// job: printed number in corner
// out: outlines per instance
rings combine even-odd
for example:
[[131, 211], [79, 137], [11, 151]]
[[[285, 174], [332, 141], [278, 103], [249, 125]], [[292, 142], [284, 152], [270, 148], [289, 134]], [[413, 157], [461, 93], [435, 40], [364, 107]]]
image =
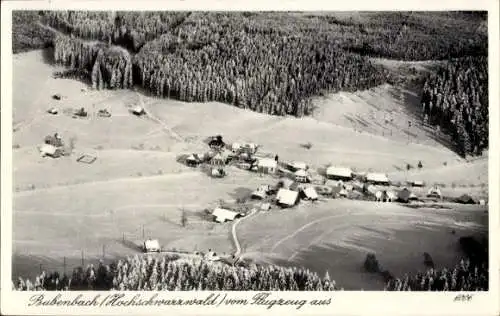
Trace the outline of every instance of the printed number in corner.
[[455, 297], [453, 301], [456, 302], [467, 302], [472, 300], [472, 295], [470, 294], [460, 294], [456, 296]]

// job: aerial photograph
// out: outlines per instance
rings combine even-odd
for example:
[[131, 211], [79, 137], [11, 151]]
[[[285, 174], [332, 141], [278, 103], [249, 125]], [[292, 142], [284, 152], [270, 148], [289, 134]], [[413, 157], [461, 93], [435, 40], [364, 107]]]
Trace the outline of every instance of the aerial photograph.
[[488, 78], [488, 11], [122, 11], [14, 10], [12, 14], [12, 77], [12, 290], [23, 291], [488, 291], [489, 194], [488, 179], [489, 119]]

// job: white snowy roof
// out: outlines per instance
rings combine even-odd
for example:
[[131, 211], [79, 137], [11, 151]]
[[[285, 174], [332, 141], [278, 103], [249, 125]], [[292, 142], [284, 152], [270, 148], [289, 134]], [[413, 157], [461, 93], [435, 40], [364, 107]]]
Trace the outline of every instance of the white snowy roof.
[[287, 189], [280, 189], [277, 194], [277, 198], [278, 202], [283, 204], [290, 205], [294, 205], [298, 197], [298, 192], [289, 190]]
[[236, 212], [225, 209], [219, 208], [215, 208], [212, 214], [213, 215], [215, 216], [217, 221], [222, 222], [223, 222], [226, 220], [234, 220], [238, 213]]
[[352, 171], [350, 168], [336, 167], [335, 167], [332, 166], [327, 168], [326, 173], [328, 175], [348, 178], [352, 177]]
[[258, 166], [260, 167], [273, 168], [277, 168], [277, 163], [274, 159], [266, 158], [262, 158], [258, 160]]
[[143, 108], [140, 106], [136, 106], [133, 108], [133, 112], [139, 113], [143, 111]]
[[290, 164], [290, 165], [296, 169], [306, 170], [307, 168], [307, 164], [305, 162], [295, 161]]
[[308, 187], [304, 190], [304, 194], [306, 195], [306, 197], [313, 200], [318, 199], [318, 195], [314, 187]]
[[144, 242], [144, 243], [146, 250], [151, 250], [160, 249], [160, 246], [158, 240], [153, 240], [149, 239]]
[[389, 180], [386, 174], [378, 173], [368, 173], [367, 176], [366, 175], [368, 181], [381, 182], [389, 182]]
[[295, 172], [295, 176], [302, 177], [307, 177], [308, 174], [307, 173], [304, 169], [301, 169]]
[[57, 150], [58, 149], [54, 146], [49, 144], [45, 144], [40, 147], [40, 152], [43, 153], [51, 155], [55, 154], [55, 153]]

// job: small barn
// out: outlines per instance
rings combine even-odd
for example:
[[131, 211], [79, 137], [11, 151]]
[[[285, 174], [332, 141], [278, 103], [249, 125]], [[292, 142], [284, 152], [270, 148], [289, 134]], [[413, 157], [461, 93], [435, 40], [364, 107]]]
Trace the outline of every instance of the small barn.
[[269, 158], [261, 158], [263, 159], [258, 159], [257, 165], [258, 169], [258, 171], [264, 173], [268, 174], [272, 174], [276, 173], [277, 169], [277, 164], [276, 160]]
[[146, 113], [143, 107], [139, 106], [135, 106], [135, 107], [131, 109], [131, 111], [134, 115], [138, 116], [142, 116], [142, 115], [146, 114]]
[[145, 241], [144, 240], [144, 245], [143, 245], [145, 253], [146, 252], [161, 252], [161, 248], [159, 243], [158, 240], [155, 240], [149, 239]]
[[63, 151], [62, 149], [49, 144], [44, 144], [39, 148], [40, 154], [43, 157], [59, 158], [60, 157], [63, 155]]
[[347, 181], [352, 180], [353, 174], [352, 170], [350, 168], [336, 167], [331, 166], [326, 169], [326, 178], [332, 180], [340, 180]]
[[267, 202], [266, 203], [262, 203], [260, 206], [260, 209], [263, 211], [269, 211], [271, 208], [271, 204]]
[[382, 185], [388, 185], [391, 183], [390, 182], [386, 174], [380, 173], [368, 173], [366, 176], [366, 182], [373, 184]]
[[441, 198], [442, 196], [440, 189], [436, 186], [434, 186], [428, 190], [427, 197], [430, 197]]
[[295, 191], [293, 191], [286, 189], [280, 189], [277, 194], [276, 201], [277, 199], [277, 204], [281, 206], [282, 207], [291, 207], [297, 205], [299, 201], [299, 193]]
[[309, 182], [309, 177], [307, 171], [300, 169], [295, 172], [294, 175], [296, 181], [301, 183], [305, 183]]
[[213, 215], [216, 222], [223, 223], [227, 221], [232, 221], [236, 218], [241, 217], [240, 213], [225, 209], [221, 208], [215, 208], [212, 214]]

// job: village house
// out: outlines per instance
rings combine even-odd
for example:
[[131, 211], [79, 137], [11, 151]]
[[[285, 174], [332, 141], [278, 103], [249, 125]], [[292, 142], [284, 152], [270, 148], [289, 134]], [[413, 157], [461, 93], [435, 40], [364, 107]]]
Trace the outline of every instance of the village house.
[[302, 183], [307, 183], [310, 181], [309, 176], [306, 170], [301, 169], [299, 170], [298, 170], [294, 173], [295, 181]]
[[308, 200], [314, 201], [318, 199], [319, 197], [317, 192], [314, 187], [310, 186], [301, 191], [303, 195], [304, 198]]
[[282, 207], [291, 207], [297, 205], [299, 201], [299, 194], [297, 191], [293, 191], [286, 189], [280, 189], [277, 194], [276, 198], [277, 202], [278, 205]]
[[380, 185], [388, 185], [391, 183], [390, 182], [386, 174], [378, 173], [368, 173], [366, 176], [366, 182], [373, 184]]
[[295, 172], [300, 170], [304, 170], [304, 171], [308, 170], [308, 166], [305, 162], [295, 161], [290, 163], [289, 164], [288, 162], [287, 167], [290, 171]]
[[336, 167], [331, 166], [326, 169], [326, 178], [332, 180], [340, 180], [347, 181], [352, 180], [353, 174], [352, 170], [350, 168], [346, 168]]
[[440, 189], [436, 186], [434, 186], [428, 190], [427, 197], [430, 197], [441, 198], [442, 196]]
[[212, 214], [213, 215], [216, 222], [223, 223], [227, 221], [233, 221], [234, 219], [242, 216], [240, 213], [233, 211], [221, 208], [215, 208]]
[[268, 158], [260, 158], [262, 159], [258, 159], [257, 163], [258, 171], [262, 173], [271, 174], [272, 174], [276, 173], [278, 164], [276, 160]]

